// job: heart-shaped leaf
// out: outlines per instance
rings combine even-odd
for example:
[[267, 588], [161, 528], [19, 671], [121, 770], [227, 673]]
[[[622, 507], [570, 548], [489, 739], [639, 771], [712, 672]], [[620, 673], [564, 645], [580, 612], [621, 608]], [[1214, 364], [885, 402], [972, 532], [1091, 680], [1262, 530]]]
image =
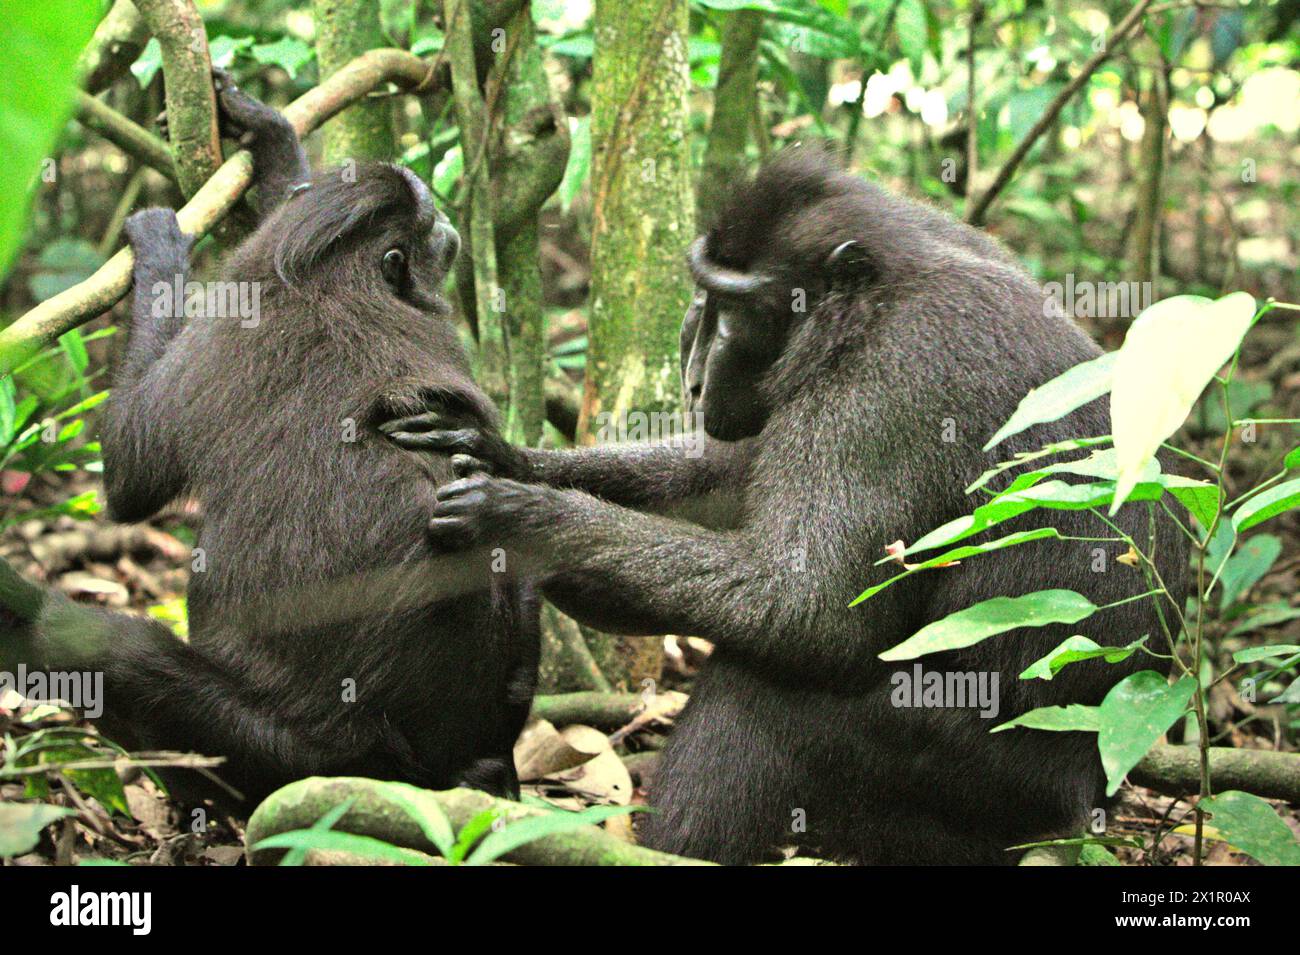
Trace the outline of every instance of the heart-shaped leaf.
[[1212, 814], [1213, 827], [1223, 839], [1260, 862], [1269, 865], [1300, 866], [1300, 842], [1269, 803], [1249, 793], [1229, 790], [1202, 801], [1199, 807]]

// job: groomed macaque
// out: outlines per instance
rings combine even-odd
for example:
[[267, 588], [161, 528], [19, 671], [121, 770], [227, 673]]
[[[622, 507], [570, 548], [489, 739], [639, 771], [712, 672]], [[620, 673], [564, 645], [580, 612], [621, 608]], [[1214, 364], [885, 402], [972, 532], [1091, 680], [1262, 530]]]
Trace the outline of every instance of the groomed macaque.
[[503, 795], [518, 793], [512, 750], [534, 691], [538, 648], [536, 600], [527, 586], [504, 572], [467, 585], [451, 561], [438, 559], [426, 529], [436, 486], [452, 476], [446, 460], [400, 450], [376, 429], [385, 420], [432, 406], [461, 424], [495, 435], [496, 409], [474, 382], [440, 290], [459, 248], [459, 238], [418, 178], [398, 165], [348, 165], [312, 177], [296, 135], [284, 118], [216, 75], [223, 132], [251, 143], [264, 219], [255, 233], [227, 258], [217, 283], [187, 287], [190, 243], [171, 210], [149, 209], [129, 219], [135, 290], [129, 346], [117, 372], [102, 435], [109, 510], [117, 521], [143, 521], [180, 496], [196, 497], [204, 514], [188, 594], [190, 642], [181, 642], [159, 623], [84, 608], [56, 595], [24, 605], [25, 626], [5, 643], [49, 669], [104, 670], [110, 730], [131, 746], [188, 750], [229, 758], [219, 775], [253, 801], [283, 783], [312, 774], [357, 774], [440, 788], [465, 784]]
[[[1114, 645], [1160, 630], [1151, 600], [1105, 610], [1079, 625], [1021, 629], [964, 649], [921, 658], [924, 671], [969, 675], [992, 696], [966, 705], [914, 706], [897, 689], [915, 665], [882, 662], [877, 655], [946, 615], [992, 597], [1073, 588], [1101, 605], [1145, 592], [1143, 574], [1116, 561], [1125, 548], [1113, 543], [1048, 540], [913, 576], [853, 608], [854, 596], [899, 571], [876, 563], [894, 540], [912, 542], [973, 506], [963, 489], [995, 462], [1056, 440], [1110, 433], [1104, 400], [1020, 434], [987, 454], [981, 447], [1028, 391], [1100, 351], [1075, 324], [1049, 308], [1032, 280], [994, 240], [940, 213], [841, 172], [817, 152], [798, 148], [779, 157], [737, 191], [689, 256], [699, 292], [682, 325], [682, 369], [687, 408], [699, 414], [708, 439], [697, 457], [683, 443], [546, 452], [510, 448], [491, 432], [459, 425], [436, 410], [385, 426], [403, 447], [451, 453], [460, 480], [439, 489], [429, 528], [446, 552], [506, 548], [517, 572], [534, 575], [557, 606], [587, 625], [624, 634], [695, 634], [716, 643], [655, 776], [642, 839], [653, 848], [730, 863], [756, 862], [793, 843], [828, 858], [866, 863], [993, 863], [1013, 861], [1012, 845], [1078, 832], [1104, 793], [1095, 734], [1018, 730], [989, 735], [989, 728], [1034, 707], [1070, 703], [1097, 704], [1115, 682], [1148, 662], [1074, 664], [1049, 681], [1017, 679], [1025, 667], [1075, 632]], [[1177, 590], [1186, 566], [1186, 546], [1170, 521], [1159, 515], [1155, 553], [1164, 579]], [[1090, 513], [1055, 511], [1050, 522], [1065, 535], [1107, 536]], [[1146, 510], [1126, 507], [1118, 523], [1141, 541], [1149, 536]], [[1034, 526], [1027, 517], [998, 533]]]

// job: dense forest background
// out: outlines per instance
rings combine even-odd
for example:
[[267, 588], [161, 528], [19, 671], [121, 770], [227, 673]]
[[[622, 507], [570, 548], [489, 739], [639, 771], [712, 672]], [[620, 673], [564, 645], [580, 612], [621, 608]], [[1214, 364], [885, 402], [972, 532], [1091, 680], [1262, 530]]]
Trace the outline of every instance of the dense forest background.
[[[28, 205], [9, 196], [0, 227], [11, 264], [0, 288], [0, 432], [0, 558], [81, 600], [151, 614], [184, 629], [184, 589], [197, 514], [180, 506], [150, 526], [115, 526], [102, 518], [96, 421], [126, 309], [120, 256], [126, 216], [145, 205], [188, 206], [199, 265], [213, 262], [248, 230], [239, 170], [209, 182], [223, 161], [206, 84], [209, 60], [258, 97], [290, 112], [317, 164], [376, 158], [402, 163], [428, 182], [467, 242], [452, 283], [458, 325], [513, 440], [540, 447], [659, 436], [660, 413], [679, 411], [678, 325], [693, 293], [684, 249], [708, 225], [727, 186], [791, 143], [827, 142], [850, 170], [935, 205], [998, 236], [1103, 347], [1114, 350], [1141, 309], [1175, 293], [1216, 297], [1238, 290], [1294, 303], [1300, 239], [1300, 2], [1060, 2], [1056, 0], [448, 0], [120, 0], [104, 6], [61, 0], [0, 36], [28, 73], [0, 79], [0, 108], [55, 115], [48, 138], [11, 136], [23, 176], [37, 175]], [[658, 703], [627, 732], [635, 697], [608, 696], [605, 709], [548, 713], [618, 731], [609, 757], [566, 795], [573, 806], [625, 797], [638, 770], [709, 647], [689, 636], [625, 641], [586, 631], [548, 607], [541, 692], [656, 690]], [[1261, 423], [1232, 444], [1224, 472], [1228, 498], [1269, 477], [1296, 444], [1300, 401], [1300, 330], [1293, 311], [1271, 311], [1247, 338], [1230, 388], [1232, 413]], [[1293, 510], [1247, 540], [1215, 600], [1210, 670], [1255, 641], [1300, 644], [1300, 520]], [[1300, 735], [1295, 655], [1271, 669], [1257, 706], [1225, 682], [1205, 681], [1215, 745], [1294, 752]], [[104, 820], [91, 842], [124, 842], [138, 852], [230, 862], [229, 846], [194, 845], [137, 791], [127, 832]], [[1124, 861], [1185, 861], [1190, 835], [1165, 839], [1177, 799], [1141, 790], [1126, 812], [1140, 840], [1119, 850]], [[1215, 394], [1196, 404], [1178, 439], [1192, 454], [1216, 459], [1229, 423]], [[1172, 735], [1190, 743], [1198, 729], [1190, 719]], [[90, 788], [111, 811], [127, 802]], [[169, 142], [154, 120], [167, 111]], [[1221, 859], [1244, 859], [1222, 842]]]

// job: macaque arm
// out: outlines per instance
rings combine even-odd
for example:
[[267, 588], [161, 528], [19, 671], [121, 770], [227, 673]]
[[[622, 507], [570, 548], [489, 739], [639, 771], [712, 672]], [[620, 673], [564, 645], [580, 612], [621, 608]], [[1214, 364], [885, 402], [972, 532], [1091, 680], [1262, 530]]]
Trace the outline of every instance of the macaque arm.
[[118, 521], [142, 520], [157, 511], [180, 493], [186, 480], [177, 458], [174, 439], [174, 380], [181, 367], [175, 354], [169, 354], [169, 346], [184, 326], [184, 299], [189, 267], [190, 240], [180, 229], [172, 209], [146, 209], [127, 220], [126, 231], [134, 255], [132, 321], [127, 346], [116, 375], [102, 430], [105, 465], [105, 485], [111, 514]]
[[713, 495], [724, 496], [742, 486], [748, 469], [749, 449], [744, 443], [726, 444], [712, 441], [700, 433], [696, 439], [657, 444], [639, 443], [599, 445], [559, 451], [524, 449], [529, 481], [557, 488], [584, 491], [611, 503], [637, 509], [664, 511]]
[[214, 85], [217, 91], [224, 133], [244, 140], [253, 155], [255, 176], [259, 191], [259, 211], [263, 219], [290, 196], [296, 188], [310, 181], [311, 175], [306, 156], [297, 134], [287, 119], [275, 109], [259, 102], [238, 88], [228, 73], [214, 70]]
[[803, 538], [807, 524], [794, 510], [776, 526], [722, 531], [621, 507], [582, 492], [522, 484], [478, 474], [440, 488], [430, 531], [436, 541], [455, 550], [470, 546], [485, 553], [504, 547], [520, 573], [540, 581], [547, 598], [580, 622], [602, 630], [630, 634], [689, 634], [703, 637], [735, 651], [781, 661], [797, 645], [800, 665], [826, 670], [845, 666], [872, 650], [862, 636], [864, 613], [847, 607], [855, 592], [825, 568], [852, 561], [851, 523], [820, 529], [814, 541]]

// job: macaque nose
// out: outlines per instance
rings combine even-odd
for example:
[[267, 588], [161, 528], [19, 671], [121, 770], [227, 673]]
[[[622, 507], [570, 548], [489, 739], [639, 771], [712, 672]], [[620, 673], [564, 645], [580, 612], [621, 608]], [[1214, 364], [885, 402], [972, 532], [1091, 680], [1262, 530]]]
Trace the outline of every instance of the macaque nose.
[[450, 223], [443, 218], [435, 224], [431, 240], [435, 259], [444, 273], [450, 271], [459, 253], [461, 242], [458, 232]]

